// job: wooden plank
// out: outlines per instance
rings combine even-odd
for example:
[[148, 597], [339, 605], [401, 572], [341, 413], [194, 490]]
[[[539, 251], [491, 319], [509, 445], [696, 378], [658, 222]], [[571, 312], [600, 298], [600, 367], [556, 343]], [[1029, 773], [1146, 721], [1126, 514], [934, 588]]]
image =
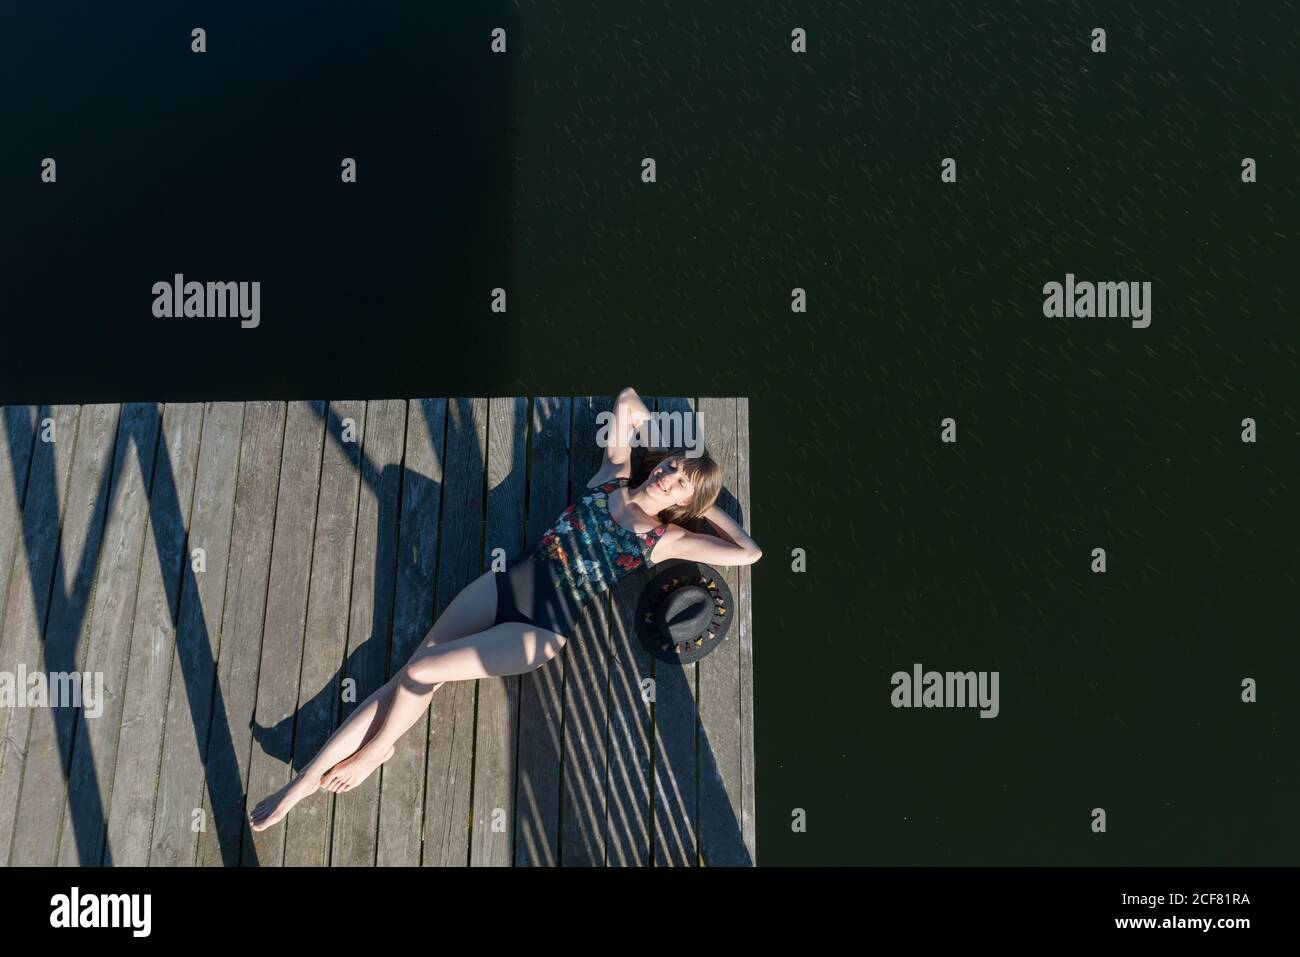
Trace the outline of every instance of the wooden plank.
[[198, 465], [204, 410], [200, 403], [167, 405], [162, 416], [162, 433], [149, 496], [148, 534], [145, 541], [127, 668], [127, 685], [121, 701], [122, 714], [111, 786], [107, 834], [112, 863], [119, 866], [142, 866], [148, 863], [154, 806], [175, 643], [175, 625], [179, 611], [182, 566], [188, 567], [185, 543]]
[[[474, 736], [475, 681], [450, 682], [434, 693], [430, 707], [425, 785], [422, 863], [427, 866], [466, 866], [469, 856]], [[487, 399], [452, 399], [448, 406], [443, 502], [438, 562], [437, 614], [441, 614], [461, 590], [482, 573], [488, 413]]]
[[[120, 409], [118, 405], [105, 404], [84, 407], [78, 429], [67, 501], [60, 537], [59, 555], [54, 575], [49, 621], [38, 657], [27, 663], [51, 675], [79, 671], [84, 645], [82, 638], [90, 623], [94, 579], [110, 498], [112, 469]], [[23, 775], [10, 858], [11, 865], [48, 866], [56, 862], [66, 791], [65, 782], [77, 708], [52, 706], [40, 709], [30, 718]], [[102, 813], [92, 826], [102, 827]]]
[[[519, 734], [515, 834], [515, 866], [554, 866], [558, 863], [559, 793], [561, 760], [560, 741], [562, 722], [562, 667], [556, 659], [520, 677]], [[568, 503], [569, 445], [573, 402], [567, 397], [539, 397], [533, 402], [527, 540], [532, 543], [556, 520]]]
[[[77, 431], [78, 406], [66, 406], [56, 409], [11, 407], [4, 410], [5, 447], [9, 450], [9, 466], [1, 480], [6, 491], [4, 511], [0, 515], [0, 578], [5, 584], [4, 616], [0, 620], [0, 666], [12, 675], [18, 663], [35, 661], [48, 608], [49, 586], [55, 562], [62, 494]], [[20, 707], [0, 708], [0, 862], [8, 861], [22, 775], [22, 763], [30, 714]], [[39, 441], [40, 423], [48, 417], [55, 423], [55, 438], [65, 437], [63, 445]], [[28, 497], [31, 484], [37, 491]]]
[[[210, 812], [204, 808], [205, 782], [238, 775], [224, 704], [215, 710], [213, 701], [219, 697], [215, 675], [226, 601], [226, 585], [231, 563], [232, 528], [244, 435], [245, 408], [243, 403], [215, 403], [205, 406], [190, 523], [181, 563], [180, 601], [170, 675], [149, 853], [152, 866], [192, 866], [196, 859], [200, 834], [211, 826]], [[250, 455], [258, 440], [249, 436]]]
[[[609, 666], [610, 605], [608, 593], [588, 603], [562, 658], [563, 670], [563, 764], [560, 818], [561, 827], [559, 863], [563, 866], [604, 866], [606, 851], [606, 803]], [[573, 402], [569, 502], [575, 502], [586, 493], [586, 484], [600, 467], [604, 450], [596, 445], [597, 416], [612, 409], [612, 400], [606, 397], [577, 397]]]
[[[748, 866], [752, 861], [743, 840], [741, 798], [744, 789], [740, 700], [740, 638], [735, 619], [722, 645], [697, 664], [699, 715], [699, 840], [701, 861], [708, 866]], [[717, 504], [743, 527], [748, 517], [743, 514], [736, 493], [738, 486], [738, 448], [736, 399], [700, 398], [698, 428], [723, 474], [723, 491]], [[740, 598], [740, 567], [719, 567], [719, 572], [727, 579], [735, 600]], [[741, 609], [735, 604], [728, 612], [737, 616]]]
[[[404, 472], [392, 646], [388, 676], [400, 670], [426, 636], [433, 622], [443, 479], [443, 453], [446, 428], [446, 399], [423, 399], [410, 402]], [[398, 741], [394, 756], [380, 768], [380, 805], [377, 864], [412, 866], [420, 863], [426, 757], [429, 721], [427, 713]]]
[[82, 643], [85, 647], [82, 662], [83, 671], [103, 678], [101, 701], [74, 711], [73, 747], [67, 782], [58, 861], [59, 865], [99, 865], [103, 856], [126, 684], [142, 562], [146, 547], [150, 497], [162, 411], [158, 405], [140, 403], [122, 406], [111, 480], [111, 501], [99, 556], [94, 613]]
[[[257, 741], [251, 746], [247, 793], [255, 802], [288, 784], [302, 667], [318, 505], [325, 434], [326, 404], [317, 401], [288, 403], [275, 518], [270, 575], [261, 644], [254, 723]], [[275, 827], [255, 833], [245, 826], [241, 855], [243, 864], [283, 865], [287, 828]]]
[[[470, 859], [471, 866], [508, 866], [513, 860], [515, 773], [520, 675], [478, 679], [477, 712]], [[491, 568], [503, 572], [506, 562], [528, 546], [525, 536], [525, 498], [529, 410], [526, 398], [493, 398], [490, 403], [488, 434], [486, 526], [483, 546]]]
[[[697, 663], [681, 666], [652, 659], [654, 667], [654, 764], [653, 861], [656, 866], [693, 866], [697, 864], [698, 783], [697, 776], [696, 693]], [[657, 410], [690, 415], [695, 411], [694, 399], [660, 398]]]
[[[15, 558], [22, 548], [24, 528], [23, 509], [36, 439], [38, 412], [36, 407], [10, 406], [0, 410], [0, 479], [0, 662], [8, 661], [3, 643], [6, 632], [4, 627]], [[9, 746], [7, 737], [0, 737], [0, 781], [6, 760], [21, 761], [17, 748]], [[10, 708], [0, 713], [0, 732], [7, 732]], [[8, 833], [7, 828], [0, 844], [7, 847]], [[19, 595], [15, 601], [27, 600], [29, 596]]]
[[[12, 406], [0, 408], [0, 428], [4, 429], [0, 437], [0, 625], [4, 620], [14, 556], [22, 538], [23, 507], [36, 437], [37, 409], [33, 407]], [[0, 746], [0, 767], [9, 749]], [[4, 629], [0, 628], [0, 639]]]
[[[611, 594], [609, 647], [608, 740], [606, 865], [611, 866], [651, 866], [652, 697], [654, 661], [635, 635], [634, 624], [636, 605], [646, 582], [644, 576], [632, 576], [620, 582]], [[652, 411], [656, 408], [657, 400], [650, 396], [644, 400]]]
[[[349, 700], [343, 700], [339, 723], [385, 682], [392, 629], [405, 439], [408, 410], [406, 400], [381, 400], [367, 402], [352, 588], [348, 624], [348, 654], [342, 674], [352, 682]], [[336, 866], [369, 866], [375, 864], [379, 809], [379, 787], [369, 783], [338, 798], [323, 791], [299, 805], [296, 814], [313, 802], [327, 798], [333, 809], [333, 840], [329, 862]]]
[[[747, 850], [750, 864], [757, 866], [756, 841], [756, 785], [755, 768], [752, 608], [752, 566], [746, 566], [739, 571], [739, 591], [735, 596], [740, 617], [732, 627], [738, 629], [739, 652], [741, 729], [742, 816], [741, 823], [742, 839]], [[737, 399], [737, 481], [736, 496], [746, 523], [746, 530], [752, 534], [752, 516], [750, 493], [750, 454], [749, 403], [747, 397]]]
[[[287, 406], [278, 402], [252, 402], [245, 405], [224, 606], [206, 764], [207, 777], [203, 808], [206, 827], [199, 835], [197, 863], [203, 866], [233, 866], [241, 861], [241, 842], [248, 829], [244, 811], [251, 743], [251, 722], [255, 711], [271, 563]], [[282, 672], [270, 680], [284, 680]], [[226, 754], [213, 753], [216, 746]]]
[[[310, 570], [310, 585], [297, 705], [292, 717], [292, 754], [286, 756], [288, 774], [295, 774], [317, 754], [335, 728], [340, 704], [342, 666], [348, 639], [348, 614], [354, 567], [362, 450], [366, 426], [365, 402], [334, 402], [328, 406], [316, 525]], [[324, 866], [329, 860], [332, 827], [330, 793], [320, 791], [300, 803], [285, 820], [285, 864], [291, 866]]]

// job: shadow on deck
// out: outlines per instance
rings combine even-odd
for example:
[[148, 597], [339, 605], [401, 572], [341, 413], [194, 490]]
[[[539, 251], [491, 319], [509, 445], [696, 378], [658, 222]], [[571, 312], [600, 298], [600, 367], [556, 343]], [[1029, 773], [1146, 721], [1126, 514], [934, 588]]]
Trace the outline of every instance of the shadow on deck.
[[[579, 632], [556, 659], [529, 675], [447, 684], [379, 773], [347, 796], [317, 792], [277, 827], [254, 836], [244, 823], [247, 804], [280, 787], [313, 755], [350, 711], [404, 662], [454, 595], [491, 564], [495, 548], [513, 556], [548, 526], [597, 469], [596, 417], [611, 400], [583, 397], [68, 406], [4, 408], [0, 482], [0, 672], [101, 672], [105, 684], [98, 717], [87, 707], [26, 707], [23, 687], [12, 706], [0, 706], [0, 859], [10, 864], [251, 865], [750, 865], [755, 857], [750, 570], [729, 569], [739, 615], [727, 642], [696, 666], [665, 667], [644, 653], [630, 630], [639, 577], [589, 606]], [[748, 405], [746, 399], [659, 399], [660, 410], [697, 410], [701, 429], [725, 474], [724, 508], [748, 520]]]

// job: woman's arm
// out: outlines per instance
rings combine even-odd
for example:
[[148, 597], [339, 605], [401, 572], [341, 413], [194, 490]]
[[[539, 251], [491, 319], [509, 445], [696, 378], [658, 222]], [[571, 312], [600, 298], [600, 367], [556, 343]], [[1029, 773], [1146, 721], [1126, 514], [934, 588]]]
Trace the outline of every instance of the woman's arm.
[[729, 514], [715, 503], [703, 516], [718, 533], [723, 538], [737, 546], [757, 553], [754, 562], [761, 556], [761, 551], [757, 544]]
[[724, 517], [715, 522], [713, 514], [709, 513], [710, 522], [731, 540], [714, 535], [691, 532], [676, 525], [671, 525], [654, 547], [652, 554], [653, 561], [659, 563], [671, 559], [681, 559], [725, 566], [740, 566], [753, 564], [762, 557], [761, 548], [725, 513], [720, 514]]
[[598, 418], [597, 441], [603, 448], [604, 456], [601, 467], [588, 482], [588, 486], [617, 477], [630, 475], [632, 439], [651, 417], [650, 411], [634, 389], [629, 386], [621, 391], [616, 400], [612, 415], [605, 414]]

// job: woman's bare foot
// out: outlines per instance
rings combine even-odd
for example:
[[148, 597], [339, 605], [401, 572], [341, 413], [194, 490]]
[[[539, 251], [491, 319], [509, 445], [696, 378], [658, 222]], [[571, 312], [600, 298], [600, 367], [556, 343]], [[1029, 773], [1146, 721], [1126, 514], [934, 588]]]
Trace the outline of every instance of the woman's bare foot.
[[295, 805], [319, 788], [319, 783], [307, 777], [301, 777], [261, 801], [249, 814], [249, 825], [254, 832], [265, 830], [282, 820]]
[[360, 785], [374, 770], [393, 756], [395, 748], [390, 745], [386, 753], [377, 760], [365, 753], [368, 749], [364, 747], [337, 764], [320, 778], [320, 786], [326, 790], [336, 793], [343, 793]]

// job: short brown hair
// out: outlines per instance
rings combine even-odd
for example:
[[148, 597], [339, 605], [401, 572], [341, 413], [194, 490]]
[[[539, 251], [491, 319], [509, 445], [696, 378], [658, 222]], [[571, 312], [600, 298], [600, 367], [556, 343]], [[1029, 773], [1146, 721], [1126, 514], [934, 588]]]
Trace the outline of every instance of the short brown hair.
[[658, 514], [659, 521], [665, 524], [674, 523], [693, 530], [699, 525], [698, 521], [714, 504], [723, 488], [721, 467], [706, 449], [702, 449], [698, 455], [691, 456], [684, 447], [658, 450], [647, 450], [635, 474], [634, 484], [639, 486], [647, 479], [655, 467], [668, 458], [681, 457], [683, 469], [689, 477], [694, 487], [694, 494], [686, 505], [669, 507]]

